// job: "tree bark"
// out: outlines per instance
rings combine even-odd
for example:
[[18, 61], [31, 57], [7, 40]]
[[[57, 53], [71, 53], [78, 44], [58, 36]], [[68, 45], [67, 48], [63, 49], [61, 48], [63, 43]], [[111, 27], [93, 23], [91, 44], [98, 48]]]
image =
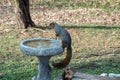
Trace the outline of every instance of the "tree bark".
[[34, 27], [35, 25], [31, 18], [30, 14], [29, 5], [29, 0], [14, 0], [16, 4], [16, 15], [18, 24], [20, 29], [25, 29], [29, 27], [29, 26]]

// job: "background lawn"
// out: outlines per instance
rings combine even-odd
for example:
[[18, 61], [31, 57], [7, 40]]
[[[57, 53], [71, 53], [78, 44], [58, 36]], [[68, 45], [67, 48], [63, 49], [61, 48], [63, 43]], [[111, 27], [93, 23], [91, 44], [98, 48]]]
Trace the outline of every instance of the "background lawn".
[[[21, 30], [14, 28], [17, 27], [14, 15], [14, 10], [13, 6], [2, 6], [4, 2], [0, 0], [0, 8], [0, 19], [1, 17], [0, 24], [0, 80], [30, 80], [33, 76], [37, 75], [38, 65], [38, 61], [36, 57], [24, 55], [20, 50], [19, 47], [20, 42], [25, 39], [32, 38], [55, 38], [55, 35], [53, 29], [48, 29], [48, 27], [46, 27], [50, 22], [55, 21], [61, 24], [64, 28], [68, 30], [71, 35], [72, 39], [73, 58], [72, 59], [69, 65], [72, 69], [79, 71], [77, 72], [82, 72], [92, 74], [96, 74], [98, 75], [102, 73], [120, 73], [120, 20], [119, 12], [120, 8], [120, 1], [118, 0], [106, 0], [108, 1], [100, 0], [81, 0], [77, 2], [74, 2], [78, 0], [48, 0], [44, 1], [40, 0], [31, 0], [31, 12], [31, 16], [35, 22], [36, 24], [43, 25], [45, 29], [41, 29], [29, 28], [26, 30]], [[58, 61], [63, 60], [65, 56], [65, 54], [54, 57], [55, 58], [51, 58], [50, 63], [52, 63]], [[62, 74], [63, 70], [59, 70], [52, 67], [53, 71], [53, 80], [57, 77], [57, 76]], [[97, 16], [96, 12], [101, 13]], [[97, 22], [95, 21], [100, 21], [101, 19], [101, 23]], [[83, 17], [85, 17], [85, 21], [84, 19]], [[11, 3], [13, 3], [11, 0]], [[43, 10], [41, 11], [38, 10]], [[81, 14], [79, 15], [76, 14]]]

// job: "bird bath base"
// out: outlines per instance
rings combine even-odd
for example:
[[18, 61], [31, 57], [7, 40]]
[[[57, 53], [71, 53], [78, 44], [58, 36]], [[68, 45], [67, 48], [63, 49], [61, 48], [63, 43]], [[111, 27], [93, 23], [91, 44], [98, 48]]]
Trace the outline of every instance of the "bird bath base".
[[39, 66], [38, 75], [33, 77], [32, 80], [52, 80], [52, 76], [51, 78], [52, 74], [52, 71], [50, 66], [49, 63], [50, 56], [44, 57], [46, 56], [38, 56], [39, 64]]
[[43, 38], [32, 38], [34, 39], [23, 40], [20, 44], [20, 48], [23, 53], [28, 55], [35, 56], [38, 58], [39, 62], [39, 67], [37, 76], [35, 76], [31, 79], [34, 80], [52, 80], [52, 70], [49, 64], [49, 61], [51, 57], [59, 54], [63, 52], [63, 49], [62, 49], [60, 41], [58, 40]]

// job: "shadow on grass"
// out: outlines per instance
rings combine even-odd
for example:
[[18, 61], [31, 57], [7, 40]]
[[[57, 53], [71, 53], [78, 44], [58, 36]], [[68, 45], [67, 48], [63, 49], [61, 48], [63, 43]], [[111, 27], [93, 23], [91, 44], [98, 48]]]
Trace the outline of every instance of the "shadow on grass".
[[[70, 65], [71, 67], [72, 68], [79, 72], [81, 72], [91, 74], [98, 74], [98, 75], [102, 73], [119, 73], [120, 71], [120, 59], [119, 61], [120, 56], [116, 56], [118, 55], [114, 56], [110, 57], [112, 58], [107, 58], [94, 61], [88, 61], [86, 60], [86, 62], [77, 63], [77, 62]], [[16, 65], [18, 64], [13, 65], [15, 64], [10, 64], [12, 65], [2, 68], [3, 69], [8, 69], [3, 75], [1, 79], [4, 80], [30, 80], [33, 76], [37, 75], [37, 68], [35, 68], [31, 65], [33, 64], [27, 64], [27, 67], [26, 64]], [[56, 70], [56, 72], [54, 69], [54, 74], [52, 75], [56, 77], [57, 75], [55, 74], [58, 74], [59, 72], [59, 74], [63, 72], [61, 71], [60, 73], [60, 70]], [[116, 54], [120, 54], [118, 53], [120, 52], [116, 53]], [[85, 58], [87, 59], [89, 58]]]
[[21, 65], [20, 65], [14, 64], [16, 65], [12, 65], [5, 67], [4, 66], [2, 70], [8, 69], [7, 70], [5, 73], [4, 71], [2, 76], [1, 74], [0, 80], [2, 79], [3, 80], [31, 80], [31, 79], [35, 74], [36, 76], [37, 69], [33, 69], [30, 64], [30, 66], [27, 66], [27, 68], [25, 67], [26, 65], [25, 64]]
[[3, 75], [3, 76], [0, 80], [2, 79], [3, 80], [31, 80], [31, 79], [34, 75], [34, 73], [31, 73], [34, 71], [29, 71], [25, 70], [27, 71], [16, 72], [12, 73], [7, 73]]
[[[75, 29], [78, 28], [76, 29], [81, 28], [87, 28], [100, 29], [120, 29], [120, 26], [76, 26], [72, 25], [74, 26], [63, 26], [61, 27], [67, 28], [71, 28]], [[42, 30], [49, 29], [54, 29], [48, 26], [45, 26], [37, 25], [31, 28], [33, 28], [44, 29]]]
[[100, 29], [120, 29], [120, 26], [64, 26], [62, 27], [69, 28], [87, 28]]
[[[119, 75], [120, 71], [120, 58], [119, 60], [120, 56], [120, 55], [118, 51], [117, 52], [116, 50], [115, 55], [112, 55], [106, 54], [107, 56], [104, 55], [104, 54], [97, 56], [98, 58], [99, 56], [99, 58], [95, 60], [92, 60], [89, 58], [93, 57], [91, 58], [96, 58], [96, 55], [94, 56], [95, 55], [91, 56], [90, 56], [84, 59], [86, 59], [86, 60], [82, 62], [78, 61], [79, 62], [78, 64], [76, 60], [76, 63], [74, 63], [72, 62], [70, 66], [74, 69], [78, 71], [78, 72], [82, 72], [91, 74], [95, 74], [108, 73], [118, 73]], [[103, 57], [105, 58], [102, 58]]]

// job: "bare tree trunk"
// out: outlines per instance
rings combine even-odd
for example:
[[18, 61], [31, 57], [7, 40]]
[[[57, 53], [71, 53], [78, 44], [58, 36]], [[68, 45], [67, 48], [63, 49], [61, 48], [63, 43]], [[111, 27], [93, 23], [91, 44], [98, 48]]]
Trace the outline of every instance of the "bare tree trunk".
[[16, 13], [17, 21], [19, 25], [19, 28], [24, 29], [24, 28], [28, 28], [29, 26], [34, 27], [35, 25], [31, 18], [30, 14], [29, 5], [29, 0], [14, 0], [16, 4]]

